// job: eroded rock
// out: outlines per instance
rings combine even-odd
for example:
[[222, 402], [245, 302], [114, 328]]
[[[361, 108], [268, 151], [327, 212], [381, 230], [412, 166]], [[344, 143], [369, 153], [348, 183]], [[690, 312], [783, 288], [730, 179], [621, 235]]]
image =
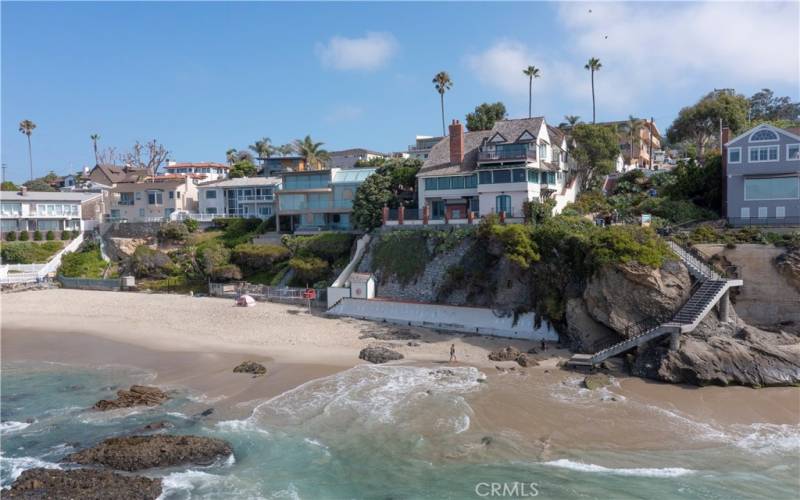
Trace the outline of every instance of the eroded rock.
[[232, 372], [239, 373], [247, 373], [252, 374], [258, 376], [266, 374], [267, 370], [265, 366], [257, 362], [252, 361], [248, 360], [243, 362], [234, 368]]
[[2, 496], [9, 499], [44, 499], [49, 498], [95, 500], [154, 500], [162, 494], [162, 480], [130, 475], [124, 475], [108, 471], [92, 469], [83, 469], [65, 470], [36, 468], [24, 471], [14, 482], [9, 490], [4, 490]]
[[117, 391], [117, 399], [113, 400], [101, 400], [94, 404], [94, 408], [103, 411], [136, 406], [157, 406], [168, 400], [169, 396], [157, 387], [134, 385], [128, 390], [121, 390]]
[[384, 347], [376, 346], [370, 346], [361, 350], [358, 358], [372, 363], [379, 364], [402, 359], [405, 357], [400, 353]]
[[601, 373], [589, 374], [591, 375], [586, 376], [583, 382], [586, 388], [592, 390], [598, 389], [612, 384], [609, 376], [605, 374]]

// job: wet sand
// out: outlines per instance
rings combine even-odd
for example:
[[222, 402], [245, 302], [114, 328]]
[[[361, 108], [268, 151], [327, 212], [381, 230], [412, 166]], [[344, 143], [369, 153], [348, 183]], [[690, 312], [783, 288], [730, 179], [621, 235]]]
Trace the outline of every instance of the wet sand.
[[[413, 328], [421, 337], [418, 346], [409, 346], [407, 340], [383, 341], [362, 337], [363, 333], [394, 331], [398, 328], [363, 321], [318, 316], [293, 306], [263, 303], [251, 308], [236, 308], [228, 300], [167, 295], [52, 290], [2, 295], [2, 333], [0, 353], [5, 361], [35, 360], [85, 365], [127, 365], [155, 372], [154, 386], [187, 387], [201, 396], [197, 407], [212, 406], [225, 418], [244, 418], [257, 403], [311, 380], [336, 373], [362, 363], [357, 357], [361, 348], [374, 343], [390, 346], [407, 356], [403, 363], [446, 369], [450, 343], [455, 343], [459, 361], [456, 366], [475, 366], [488, 376], [485, 388], [467, 396], [474, 413], [468, 433], [490, 435], [513, 443], [517, 451], [543, 460], [562, 449], [605, 450], [680, 449], [711, 446], [730, 438], [737, 426], [768, 425], [797, 427], [800, 423], [800, 388], [773, 388], [765, 389], [674, 386], [616, 374], [615, 386], [590, 392], [580, 386], [584, 374], [559, 369], [556, 364], [568, 356], [566, 351], [553, 349], [534, 355], [540, 366], [522, 369], [513, 362], [495, 363], [486, 358], [490, 350], [511, 344], [526, 352], [534, 343], [486, 337], [471, 337]], [[232, 373], [232, 368], [247, 358], [266, 364], [269, 373], [264, 378]]]

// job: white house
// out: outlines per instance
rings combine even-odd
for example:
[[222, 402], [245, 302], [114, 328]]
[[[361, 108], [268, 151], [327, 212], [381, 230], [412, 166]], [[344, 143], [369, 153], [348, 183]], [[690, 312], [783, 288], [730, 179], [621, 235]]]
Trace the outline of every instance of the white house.
[[243, 177], [202, 184], [198, 186], [199, 204], [199, 212], [203, 214], [267, 218], [275, 214], [275, 192], [281, 187], [281, 177]]
[[90, 228], [90, 221], [96, 221], [101, 218], [103, 209], [103, 193], [79, 192], [31, 192], [24, 187], [17, 191], [0, 191], [0, 225], [3, 233], [22, 231], [49, 231], [58, 232], [66, 230], [73, 231], [83, 231]]

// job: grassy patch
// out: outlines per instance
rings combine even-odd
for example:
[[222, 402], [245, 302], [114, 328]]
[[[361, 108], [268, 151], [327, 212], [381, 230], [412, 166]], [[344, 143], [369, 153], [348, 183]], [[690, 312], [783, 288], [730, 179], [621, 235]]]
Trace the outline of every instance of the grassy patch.
[[22, 264], [45, 263], [63, 248], [64, 244], [59, 241], [47, 241], [42, 243], [30, 242], [5, 242], [0, 245], [0, 254], [4, 263], [9, 264]]
[[86, 242], [79, 251], [74, 252], [64, 255], [58, 273], [66, 277], [79, 277], [101, 279], [108, 264], [102, 258], [99, 244], [95, 242]]
[[373, 254], [372, 261], [375, 269], [381, 272], [382, 279], [393, 277], [402, 284], [410, 283], [423, 273], [432, 256], [428, 246], [427, 234], [423, 231], [409, 230], [398, 230], [384, 233], [377, 242]]

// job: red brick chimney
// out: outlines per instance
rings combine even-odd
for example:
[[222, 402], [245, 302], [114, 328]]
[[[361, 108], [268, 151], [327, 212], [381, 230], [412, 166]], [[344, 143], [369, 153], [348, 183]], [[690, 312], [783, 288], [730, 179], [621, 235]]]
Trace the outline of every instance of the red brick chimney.
[[453, 120], [449, 127], [450, 149], [450, 160], [451, 164], [458, 164], [462, 163], [464, 156], [464, 136], [463, 125], [457, 120]]

